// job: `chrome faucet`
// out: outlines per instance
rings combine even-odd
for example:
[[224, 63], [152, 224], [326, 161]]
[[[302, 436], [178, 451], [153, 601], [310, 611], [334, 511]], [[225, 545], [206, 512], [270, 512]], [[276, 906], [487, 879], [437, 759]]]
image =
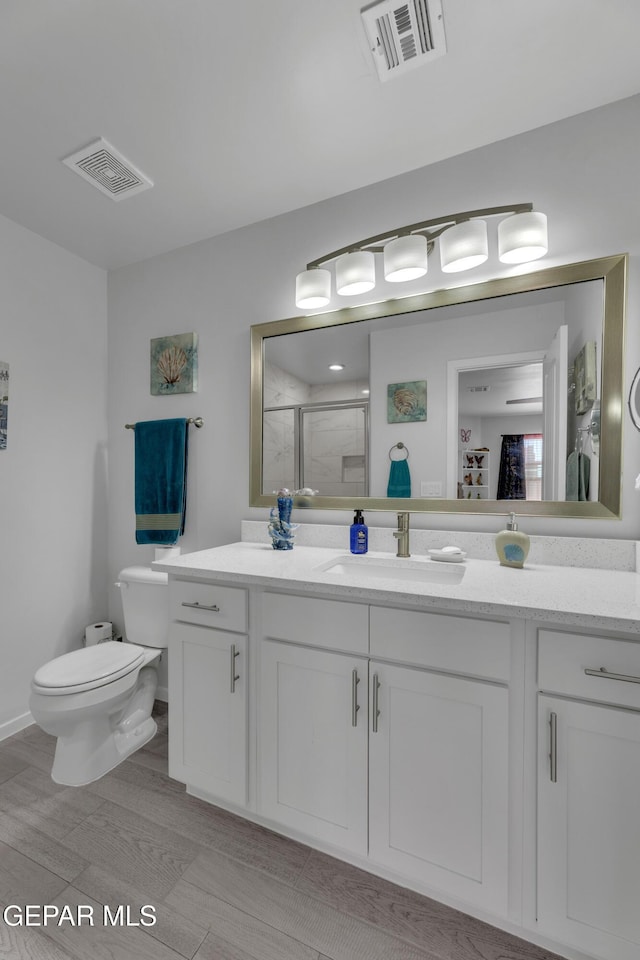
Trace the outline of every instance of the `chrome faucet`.
[[393, 531], [393, 535], [398, 541], [397, 553], [396, 556], [402, 558], [406, 558], [410, 557], [409, 546], [409, 512], [403, 512], [398, 514], [398, 529]]

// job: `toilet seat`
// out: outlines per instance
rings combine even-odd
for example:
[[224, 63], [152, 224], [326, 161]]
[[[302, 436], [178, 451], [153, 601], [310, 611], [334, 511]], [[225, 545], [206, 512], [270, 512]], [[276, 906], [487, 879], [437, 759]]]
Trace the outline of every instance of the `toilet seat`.
[[34, 691], [44, 695], [63, 695], [91, 690], [108, 684], [132, 672], [141, 665], [145, 657], [145, 649], [137, 645], [115, 641], [109, 641], [67, 653], [43, 665], [35, 674], [32, 685]]

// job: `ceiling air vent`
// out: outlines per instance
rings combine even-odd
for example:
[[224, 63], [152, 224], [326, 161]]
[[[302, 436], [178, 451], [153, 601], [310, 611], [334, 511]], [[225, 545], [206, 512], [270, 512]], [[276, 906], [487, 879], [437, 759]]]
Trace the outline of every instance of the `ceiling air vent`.
[[446, 54], [446, 46], [442, 8], [440, 0], [410, 0], [403, 2], [396, 0], [383, 0], [361, 10], [361, 15], [380, 80], [385, 81]]
[[94, 141], [84, 148], [65, 158], [62, 162], [108, 196], [117, 201], [152, 187], [152, 181], [139, 171], [121, 154], [102, 138]]

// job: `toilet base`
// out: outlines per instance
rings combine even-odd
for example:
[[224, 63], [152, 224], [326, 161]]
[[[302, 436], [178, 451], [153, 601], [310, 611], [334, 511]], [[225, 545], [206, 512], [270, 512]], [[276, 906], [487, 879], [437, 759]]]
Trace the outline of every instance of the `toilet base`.
[[98, 780], [151, 740], [157, 732], [157, 725], [153, 717], [149, 717], [137, 727], [123, 732], [113, 731], [110, 727], [103, 731], [104, 736], [99, 743], [100, 731], [96, 726], [95, 721], [91, 723], [91, 743], [76, 734], [72, 742], [62, 737], [58, 738], [51, 777], [54, 782], [67, 786], [83, 786]]
[[[155, 736], [158, 726], [151, 715], [157, 687], [157, 671], [153, 661], [159, 658], [158, 650], [148, 654], [150, 660], [134, 676], [122, 678], [103, 688], [65, 697], [43, 696], [32, 693], [31, 707], [34, 717], [41, 727], [58, 737], [51, 776], [54, 782], [67, 786], [83, 786], [93, 782], [106, 774]], [[108, 698], [92, 703], [94, 695], [104, 697], [108, 693]]]

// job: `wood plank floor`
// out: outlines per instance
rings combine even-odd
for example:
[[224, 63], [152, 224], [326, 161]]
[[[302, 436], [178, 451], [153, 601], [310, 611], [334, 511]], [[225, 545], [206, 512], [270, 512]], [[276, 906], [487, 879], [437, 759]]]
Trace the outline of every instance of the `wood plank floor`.
[[[34, 726], [0, 743], [0, 912], [7, 904], [67, 906], [75, 919], [78, 906], [93, 910], [94, 924], [10, 926], [0, 920], [0, 960], [204, 960], [554, 960], [554, 955], [439, 904], [186, 795], [184, 787], [167, 776], [167, 716], [165, 704], [157, 704], [158, 736], [110, 774], [86, 788], [64, 788], [53, 783], [49, 777], [55, 741]], [[129, 908], [129, 926], [104, 924], [104, 904], [115, 914], [119, 904]], [[156, 908], [156, 926], [133, 926], [141, 920], [140, 908], [147, 903]]]

